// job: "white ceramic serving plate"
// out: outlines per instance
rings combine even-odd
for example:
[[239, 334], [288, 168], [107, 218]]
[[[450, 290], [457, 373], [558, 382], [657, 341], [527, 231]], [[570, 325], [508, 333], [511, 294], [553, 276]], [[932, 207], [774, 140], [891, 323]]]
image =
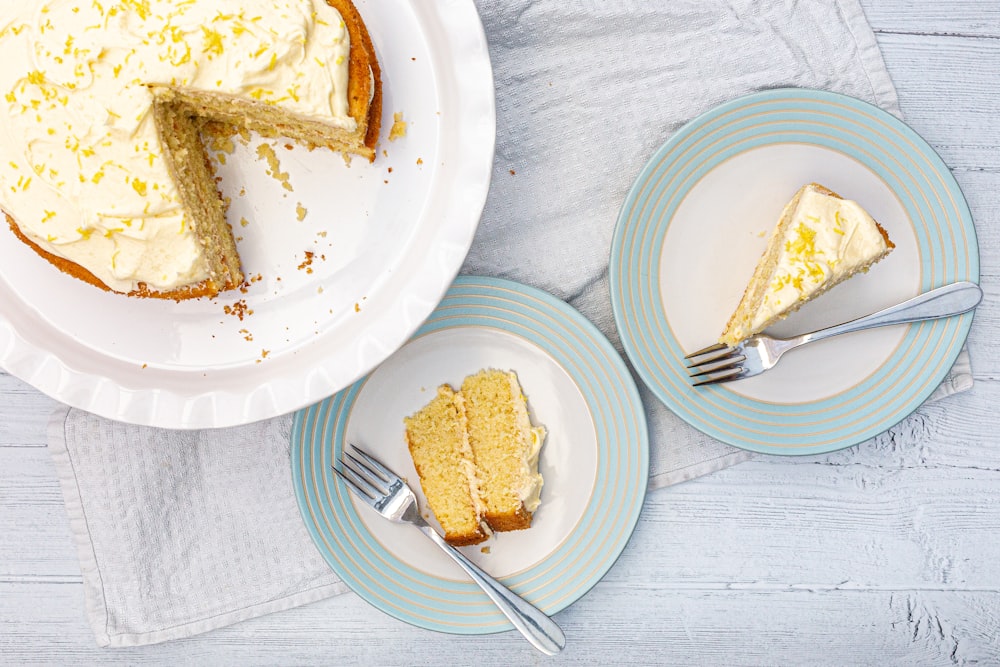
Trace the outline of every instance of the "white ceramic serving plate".
[[[292, 411], [334, 393], [368, 371], [399, 347], [431, 312], [456, 275], [473, 238], [489, 186], [495, 138], [494, 88], [486, 41], [472, 2], [381, 2], [357, 1], [379, 54], [384, 80], [383, 132], [375, 164], [354, 158], [348, 166], [341, 155], [272, 143], [295, 191], [286, 191], [256, 156], [257, 139], [228, 156], [220, 169], [223, 193], [232, 200], [229, 216], [237, 235], [245, 273], [254, 279], [245, 294], [237, 291], [215, 298], [180, 303], [135, 299], [104, 293], [58, 272], [8, 233], [0, 234], [0, 366], [62, 402], [122, 421], [173, 428], [218, 427], [249, 422]], [[396, 112], [408, 123], [405, 138], [387, 140]]]

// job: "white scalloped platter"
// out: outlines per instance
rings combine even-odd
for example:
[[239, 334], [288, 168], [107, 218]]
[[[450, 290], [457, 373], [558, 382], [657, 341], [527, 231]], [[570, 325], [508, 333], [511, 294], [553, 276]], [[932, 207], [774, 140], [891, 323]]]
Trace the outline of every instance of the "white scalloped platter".
[[[492, 72], [483, 28], [472, 2], [395, 3], [355, 0], [371, 34], [383, 69], [384, 99], [383, 131], [376, 163], [270, 141], [293, 190], [286, 190], [257, 154], [258, 139], [240, 143], [218, 166], [223, 194], [231, 200], [229, 214], [249, 281], [248, 288], [215, 298], [176, 303], [108, 294], [58, 272], [4, 229], [0, 235], [0, 366], [61, 402], [121, 421], [172, 428], [221, 427], [251, 422], [299, 409], [333, 394], [368, 372], [403, 344], [434, 309], [457, 274], [472, 241], [489, 189], [495, 140], [495, 111]], [[406, 135], [389, 142], [388, 137], [396, 112], [406, 121]]]

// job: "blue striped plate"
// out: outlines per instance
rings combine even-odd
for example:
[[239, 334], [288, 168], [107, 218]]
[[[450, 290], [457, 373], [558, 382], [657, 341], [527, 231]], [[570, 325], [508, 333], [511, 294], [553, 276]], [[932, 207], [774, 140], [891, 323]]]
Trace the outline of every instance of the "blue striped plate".
[[403, 436], [403, 418], [427, 403], [440, 383], [460, 384], [463, 377], [488, 366], [517, 372], [534, 421], [548, 429], [539, 467], [546, 480], [531, 529], [497, 534], [484, 544], [463, 548], [463, 552], [515, 591], [551, 615], [570, 605], [600, 580], [624, 548], [637, 522], [648, 479], [648, 439], [644, 413], [635, 385], [621, 357], [593, 325], [565, 303], [537, 289], [493, 278], [460, 277], [415, 336], [367, 377], [330, 398], [296, 414], [291, 437], [292, 472], [300, 509], [317, 547], [335, 572], [357, 593], [379, 609], [413, 625], [449, 633], [474, 634], [497, 632], [513, 628], [482, 592], [414, 527], [389, 523], [366, 507], [356, 506], [348, 490], [331, 474], [330, 464], [340, 456], [345, 442], [352, 442], [374, 453], [410, 482], [426, 508]]
[[609, 267], [613, 310], [625, 350], [645, 383], [666, 406], [699, 430], [719, 440], [748, 450], [774, 454], [819, 454], [857, 444], [890, 428], [915, 410], [944, 379], [966, 340], [973, 315], [863, 332], [824, 341], [791, 353], [773, 370], [755, 378], [703, 388], [691, 388], [682, 360], [685, 354], [715, 342], [742, 293], [784, 204], [802, 184], [816, 181], [861, 204], [886, 228], [897, 247], [887, 259], [804, 307], [772, 330], [779, 335], [802, 333], [872, 312], [937, 286], [979, 278], [978, 246], [970, 212], [958, 185], [942, 160], [915, 132], [890, 114], [853, 98], [815, 90], [779, 88], [727, 102], [690, 122], [665, 143], [642, 170], [622, 206], [614, 237]]

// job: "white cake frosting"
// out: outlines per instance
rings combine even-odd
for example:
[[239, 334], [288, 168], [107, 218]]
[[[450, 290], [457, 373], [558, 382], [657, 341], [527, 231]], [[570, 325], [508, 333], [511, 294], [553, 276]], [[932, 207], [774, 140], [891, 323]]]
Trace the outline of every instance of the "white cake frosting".
[[783, 242], [771, 282], [750, 327], [754, 330], [800, 301], [825, 288], [838, 276], [854, 273], [868, 265], [873, 258], [885, 252], [887, 245], [873, 218], [856, 202], [829, 195], [811, 188], [806, 188], [799, 199]]
[[540, 451], [547, 432], [543, 426], [532, 426], [527, 409], [527, 401], [521, 390], [516, 373], [508, 371], [507, 375], [511, 394], [511, 398], [520, 439], [524, 446], [520, 462], [522, 486], [514, 491], [528, 512], [533, 512], [539, 507], [544, 480], [538, 469]]
[[349, 35], [340, 14], [323, 0], [49, 0], [41, 2], [5, 2], [0, 12], [0, 203], [26, 236], [44, 250], [81, 265], [115, 291], [129, 292], [141, 282], [160, 292], [205, 280], [208, 271], [199, 245], [182, 210], [179, 194], [164, 158], [153, 117], [151, 84], [237, 96], [279, 105], [291, 113], [351, 130], [356, 127], [347, 110]]

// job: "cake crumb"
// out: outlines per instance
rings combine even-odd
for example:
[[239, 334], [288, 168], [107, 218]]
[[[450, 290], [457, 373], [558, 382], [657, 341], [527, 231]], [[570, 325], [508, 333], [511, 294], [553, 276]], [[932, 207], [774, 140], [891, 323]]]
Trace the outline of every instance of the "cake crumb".
[[422, 158], [418, 157], [416, 161], [417, 166], [418, 165], [422, 165], [423, 163], [423, 162]]
[[241, 329], [240, 328], [239, 333], [243, 335], [244, 339], [248, 342], [252, 342], [253, 341], [253, 337], [251, 333], [246, 329]]
[[394, 141], [399, 138], [406, 136], [407, 128], [407, 123], [403, 119], [403, 115], [400, 111], [393, 114], [394, 121], [389, 134], [389, 141]]
[[361, 311], [359, 303], [356, 302], [354, 305], [354, 310], [356, 313]]
[[486, 554], [490, 554], [491, 550], [490, 546], [483, 546], [481, 549], [481, 553]]
[[343, 159], [345, 164], [348, 168], [351, 166], [352, 162], [352, 156], [349, 154], [345, 152], [344, 151], [341, 155]]
[[149, 366], [145, 363], [143, 363], [141, 367], [143, 369], [145, 369]]
[[244, 217], [241, 217], [240, 222], [241, 227], [245, 227], [249, 225], [249, 221]]
[[516, 171], [514, 169], [510, 169], [509, 172], [511, 176], [516, 175]]
[[328, 232], [324, 230], [322, 231], [317, 232], [317, 236], [321, 238], [326, 238], [328, 234]]
[[759, 238], [763, 238], [766, 236], [767, 232], [766, 230], [762, 230], [758, 232], [757, 232], [756, 236]]
[[305, 258], [303, 262], [297, 267], [300, 270], [305, 270], [309, 274], [313, 273], [313, 269], [311, 267], [313, 260], [315, 254], [311, 251], [305, 251]]
[[253, 314], [253, 310], [248, 308], [248, 306], [245, 300], [241, 299], [233, 304], [224, 306], [224, 314], [236, 316], [241, 322], [245, 317]]
[[267, 173], [281, 184], [283, 188], [289, 191], [294, 191], [289, 181], [290, 177], [288, 173], [280, 171], [280, 162], [273, 148], [270, 144], [260, 144], [257, 149], [257, 154], [258, 158], [266, 162], [268, 166]]
[[297, 202], [296, 209], [297, 220], [301, 222], [304, 220], [308, 212], [306, 208], [302, 204], [301, 202]]

